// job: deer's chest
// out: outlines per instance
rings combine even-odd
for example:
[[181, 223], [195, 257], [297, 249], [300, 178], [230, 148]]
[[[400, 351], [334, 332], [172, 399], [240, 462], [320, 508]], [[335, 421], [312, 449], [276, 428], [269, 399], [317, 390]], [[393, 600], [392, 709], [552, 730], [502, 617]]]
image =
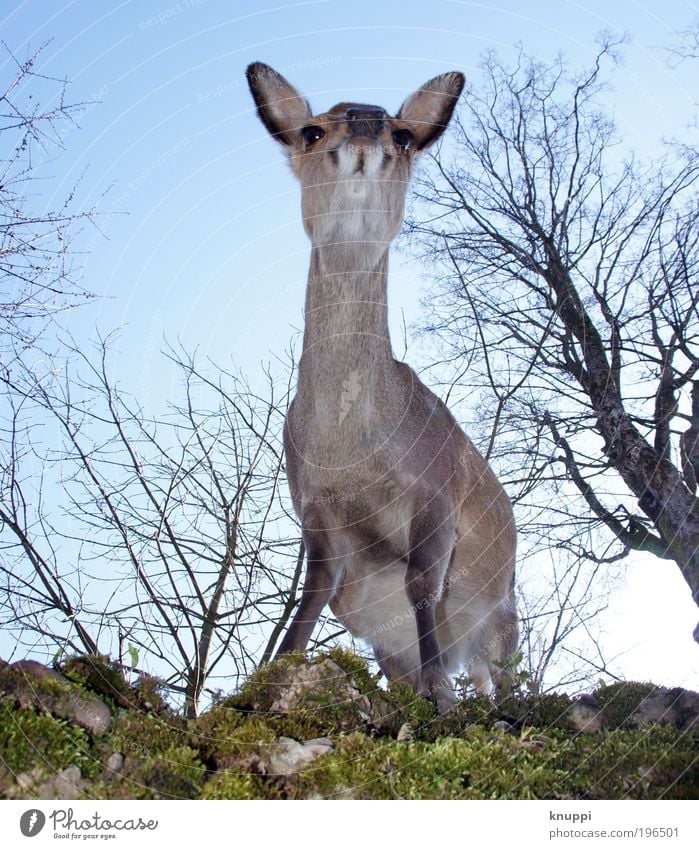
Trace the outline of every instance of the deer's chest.
[[358, 478], [365, 484], [370, 484], [379, 476], [385, 475], [394, 463], [394, 454], [399, 451], [402, 438], [401, 403], [392, 397], [391, 393], [371, 384], [359, 371], [352, 370], [342, 379], [326, 375], [322, 384], [314, 386], [313, 391], [300, 392], [290, 407], [285, 426], [285, 445], [287, 456], [300, 476], [307, 477], [310, 482], [320, 482], [324, 486], [332, 486], [337, 479]]
[[397, 461], [400, 451], [390, 439], [385, 444], [376, 428], [366, 427], [344, 435], [338, 426], [329, 437], [326, 431], [305, 427], [304, 419], [295, 416], [293, 411], [286, 423], [285, 440], [288, 479], [296, 513], [302, 521], [311, 505], [316, 513], [320, 509], [334, 528], [341, 530], [351, 551], [364, 551], [369, 558], [404, 557], [408, 549], [408, 539], [415, 499], [415, 477]]

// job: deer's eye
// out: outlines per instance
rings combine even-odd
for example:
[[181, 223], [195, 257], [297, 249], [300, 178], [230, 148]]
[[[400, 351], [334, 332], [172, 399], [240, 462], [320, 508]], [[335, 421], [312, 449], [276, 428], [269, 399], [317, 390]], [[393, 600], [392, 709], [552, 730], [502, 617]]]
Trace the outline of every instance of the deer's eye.
[[322, 138], [325, 134], [324, 130], [318, 126], [309, 126], [302, 128], [301, 133], [304, 141], [307, 146], [310, 146]]
[[406, 129], [393, 130], [392, 137], [395, 144], [403, 150], [407, 152], [410, 148], [414, 140], [413, 133]]

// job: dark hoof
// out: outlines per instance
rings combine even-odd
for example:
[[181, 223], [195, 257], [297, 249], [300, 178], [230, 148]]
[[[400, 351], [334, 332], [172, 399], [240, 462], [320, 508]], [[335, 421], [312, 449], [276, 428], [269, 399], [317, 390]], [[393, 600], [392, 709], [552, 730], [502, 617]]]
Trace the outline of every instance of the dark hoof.
[[432, 686], [420, 688], [420, 695], [431, 701], [436, 705], [438, 712], [442, 715], [447, 713], [453, 709], [459, 701], [449, 680], [445, 679], [438, 682]]

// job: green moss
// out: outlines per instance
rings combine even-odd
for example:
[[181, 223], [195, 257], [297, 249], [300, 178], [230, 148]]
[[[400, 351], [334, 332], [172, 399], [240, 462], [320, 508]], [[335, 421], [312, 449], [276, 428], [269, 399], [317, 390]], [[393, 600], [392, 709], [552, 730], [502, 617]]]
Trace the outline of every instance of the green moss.
[[84, 655], [70, 658], [63, 663], [61, 671], [68, 679], [101, 696], [110, 699], [116, 706], [127, 707], [137, 706], [138, 701], [133, 690], [125, 679], [120, 665], [112, 661], [106, 656], [99, 656]]
[[388, 701], [401, 713], [403, 722], [407, 722], [416, 727], [422, 724], [431, 722], [437, 715], [436, 707], [432, 702], [416, 694], [412, 687], [407, 684], [399, 682], [390, 684], [385, 696]]
[[252, 759], [267, 746], [276, 740], [278, 734], [268, 723], [257, 718], [250, 718], [234, 728], [224, 724], [204, 726], [205, 732], [197, 737], [200, 752], [203, 759], [210, 767], [221, 770], [228, 769], [244, 769], [244, 765]]
[[267, 724], [274, 730], [276, 736], [285, 736], [300, 740], [327, 736], [332, 737], [360, 728], [367, 729], [367, 721], [355, 702], [338, 700], [335, 692], [331, 688], [325, 691], [315, 691], [309, 694], [302, 705], [287, 713], [269, 714], [266, 719]]
[[690, 738], [668, 728], [654, 728], [652, 732], [617, 731], [599, 735], [579, 735], [571, 739], [568, 732], [554, 729], [546, 734], [527, 728], [518, 736], [471, 726], [460, 738], [442, 738], [433, 743], [417, 742], [406, 744], [385, 740], [376, 741], [357, 733], [337, 742], [336, 750], [314, 762], [302, 772], [292, 793], [297, 797], [380, 799], [479, 799], [696, 798], [699, 782], [697, 774], [697, 752]]
[[314, 762], [300, 775], [296, 792], [299, 798], [314, 794], [326, 798], [351, 795], [355, 799], [469, 799], [510, 798], [540, 798], [562, 778], [562, 770], [555, 764], [555, 754], [533, 749], [509, 735], [473, 727], [461, 739], [443, 738], [434, 743], [403, 744], [392, 741], [373, 741], [367, 738], [357, 740], [357, 735], [338, 742], [337, 750]]
[[224, 702], [214, 707], [204, 714], [190, 722], [189, 729], [191, 739], [201, 753], [202, 760], [216, 769], [217, 763], [217, 754], [226, 751], [228, 741], [232, 739], [233, 733], [245, 722], [242, 714]]
[[71, 765], [77, 766], [86, 777], [95, 776], [101, 767], [92, 752], [89, 735], [84, 729], [47, 714], [17, 708], [5, 700], [0, 698], [0, 759], [11, 773], [15, 775], [38, 767], [52, 776]]
[[652, 726], [644, 729], [632, 730], [615, 730], [596, 735], [581, 735], [575, 740], [574, 757], [570, 759], [565, 783], [571, 798], [610, 799], [630, 798], [643, 799], [695, 799], [699, 790], [699, 750], [695, 736], [668, 727]]
[[518, 727], [534, 727], [543, 729], [556, 728], [569, 729], [568, 715], [572, 702], [566, 694], [532, 694], [514, 693], [498, 701], [497, 710], [499, 717]]
[[247, 712], [267, 712], [279, 692], [279, 688], [288, 678], [288, 669], [292, 666], [300, 666], [306, 663], [305, 655], [301, 651], [287, 654], [264, 665], [258, 669], [251, 675], [237, 694], [225, 700], [223, 705]]
[[206, 784], [200, 798], [211, 800], [250, 800], [280, 798], [279, 794], [273, 785], [264, 782], [257, 776], [246, 773], [242, 773], [230, 770], [217, 772]]
[[21, 670], [3, 666], [0, 670], [0, 696], [5, 696], [10, 700], [21, 702], [51, 701], [65, 696], [67, 692], [74, 692], [78, 694], [82, 692], [81, 688], [68, 682], [51, 677], [37, 677], [33, 675], [29, 675]]
[[[343, 722], [345, 718], [342, 711], [334, 706], [318, 706], [317, 708], [309, 707], [299, 708], [287, 714], [269, 714], [266, 721], [269, 728], [273, 730], [275, 737], [283, 736], [292, 738], [300, 741], [323, 736], [329, 736], [343, 732]], [[349, 717], [354, 715], [348, 712]]]
[[487, 729], [492, 727], [493, 723], [499, 716], [493, 703], [487, 696], [478, 695], [459, 702], [449, 713], [441, 716], [436, 715], [433, 719], [421, 723], [416, 730], [415, 739], [427, 742], [435, 741], [441, 737], [459, 737], [465, 734], [472, 726], [477, 725]]
[[611, 728], [621, 728], [628, 724], [630, 718], [637, 710], [645, 698], [657, 689], [654, 684], [635, 682], [619, 682], [599, 687], [594, 694], [603, 711], [605, 717]]
[[374, 778], [371, 768], [379, 742], [359, 732], [354, 732], [336, 741], [335, 750], [316, 760], [297, 776], [292, 796], [299, 799], [308, 798], [382, 798], [370, 794], [367, 788]]
[[349, 677], [356, 688], [364, 695], [372, 695], [378, 690], [377, 677], [371, 674], [366, 661], [347, 649], [338, 646], [318, 655], [316, 662], [320, 662], [326, 657], [334, 661]]
[[175, 747], [188, 746], [191, 740], [185, 720], [175, 717], [162, 718], [152, 714], [147, 714], [136, 711], [123, 711], [116, 718], [112, 731], [108, 736], [106, 742], [112, 750], [128, 756], [147, 758], [154, 754], [163, 752]]
[[[34, 710], [35, 705], [55, 708], [78, 695], [87, 696], [81, 685], [28, 676], [20, 670], [0, 669], [0, 727], [0, 795], [16, 793], [15, 773], [33, 772], [39, 784], [72, 764], [94, 783], [84, 792], [85, 798], [180, 799], [356, 798], [361, 799], [615, 799], [696, 798], [699, 788], [697, 736], [669, 725], [628, 728], [628, 720], [654, 687], [649, 684], [617, 684], [600, 688], [595, 694], [613, 730], [600, 733], [572, 733], [567, 719], [572, 701], [565, 695], [516, 693], [496, 703], [482, 696], [466, 699], [444, 716], [405, 684], [392, 684], [387, 691], [379, 690], [364, 661], [343, 650], [334, 649], [310, 662], [311, 668], [329, 659], [337, 665], [308, 676], [309, 686], [293, 693], [296, 706], [287, 713], [269, 711], [272, 704], [285, 694], [292, 667], [305, 662], [302, 655], [287, 656], [257, 671], [239, 694], [221, 702], [195, 720], [133, 709], [118, 709], [110, 732], [98, 738], [64, 720]], [[268, 749], [281, 735], [302, 741], [317, 736], [330, 736], [335, 746], [295, 775], [265, 775], [269, 770]], [[126, 758], [118, 775], [104, 768], [111, 753], [120, 751]], [[394, 737], [405, 722], [413, 731], [411, 742], [398, 742]], [[492, 726], [501, 718], [513, 725], [508, 733]], [[371, 702], [371, 724], [366, 723], [367, 697]], [[363, 694], [357, 703], [348, 682]]]
[[174, 746], [144, 759], [133, 757], [127, 758], [122, 772], [92, 787], [84, 794], [85, 798], [118, 799], [194, 799], [200, 797], [204, 784], [206, 770], [199, 758], [198, 751], [186, 746]]
[[205, 768], [199, 759], [198, 752], [188, 747], [173, 747], [146, 761], [132, 774], [132, 778], [140, 779], [154, 794], [156, 798], [191, 799], [196, 798], [200, 795], [204, 780]]

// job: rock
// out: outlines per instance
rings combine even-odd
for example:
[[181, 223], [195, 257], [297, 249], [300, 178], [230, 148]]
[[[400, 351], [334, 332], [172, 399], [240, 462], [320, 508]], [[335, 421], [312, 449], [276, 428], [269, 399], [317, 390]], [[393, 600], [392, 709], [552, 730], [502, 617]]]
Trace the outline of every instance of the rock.
[[396, 737], [397, 742], [411, 742], [414, 737], [414, 730], [410, 723], [405, 722], [401, 726]]
[[688, 730], [699, 728], [699, 693], [681, 688], [667, 688], [659, 687], [645, 697], [634, 713], [629, 717], [628, 726], [635, 727], [650, 724], [672, 725], [681, 730]]
[[107, 770], [114, 773], [119, 773], [123, 770], [125, 760], [123, 754], [114, 751], [108, 758], [106, 765]]
[[302, 706], [316, 694], [329, 695], [334, 695], [333, 704], [345, 701], [356, 703], [365, 714], [368, 722], [371, 706], [369, 701], [350, 681], [347, 674], [332, 660], [327, 658], [318, 663], [303, 665], [289, 668], [289, 680], [284, 683], [279, 694], [270, 706], [270, 710], [284, 713], [288, 713]]
[[64, 682], [68, 682], [65, 677], [53, 669], [31, 659], [24, 659], [11, 664], [9, 668], [23, 673], [28, 676], [38, 679], [44, 679], [48, 678]]
[[20, 790], [24, 791], [28, 790], [40, 780], [41, 774], [41, 770], [36, 766], [32, 771], [20, 773], [16, 777], [16, 783]]
[[684, 690], [679, 702], [678, 709], [678, 727], [682, 730], [699, 730], [699, 693], [689, 690]]
[[306, 740], [303, 744], [318, 753], [316, 754], [325, 754], [329, 750], [333, 749], [334, 745], [331, 739], [327, 737], [320, 737]]
[[79, 767], [69, 766], [53, 778], [41, 785], [35, 788], [34, 792], [37, 798], [48, 799], [61, 799], [72, 800], [80, 798], [82, 792], [89, 787], [89, 782], [82, 778]]
[[80, 798], [82, 793], [89, 788], [90, 782], [82, 777], [80, 769], [75, 766], [69, 766], [57, 774], [47, 779], [45, 771], [40, 768], [36, 768], [26, 773], [22, 773], [16, 776], [16, 791], [8, 794], [8, 798], [41, 799], [59, 799], [72, 800]]
[[[82, 779], [80, 769], [74, 766], [70, 766], [57, 775], [54, 779], [45, 786], [50, 798], [61, 799], [76, 799], [80, 797], [82, 790], [87, 788], [88, 782]], [[44, 788], [39, 788], [40, 795]]]
[[95, 696], [82, 695], [78, 696], [72, 693], [70, 698], [61, 704], [55, 706], [52, 712], [56, 715], [74, 722], [87, 730], [94, 735], [99, 735], [108, 732], [111, 727], [111, 712], [107, 705]]
[[297, 710], [322, 711], [330, 708], [338, 731], [351, 731], [367, 725], [371, 720], [371, 704], [369, 698], [357, 688], [349, 675], [333, 659], [327, 658], [316, 663], [299, 665], [289, 664], [276, 664], [279, 680], [266, 683], [263, 694], [252, 702], [252, 706], [256, 711], [289, 714]]
[[0, 695], [10, 699], [20, 708], [40, 710], [83, 727], [93, 735], [105, 734], [111, 728], [111, 712], [107, 705], [96, 696], [85, 691], [48, 667], [31, 660], [21, 660], [2, 670], [2, 679], [0, 683]]
[[514, 731], [514, 726], [509, 722], [505, 720], [498, 720], [493, 723], [493, 729], [500, 730], [505, 732], [510, 733]]
[[599, 733], [605, 727], [606, 723], [603, 711], [594, 696], [590, 695], [583, 695], [578, 697], [572, 702], [566, 716], [573, 729], [581, 733]]
[[318, 757], [333, 750], [333, 743], [327, 738], [317, 738], [302, 742], [285, 737], [280, 737], [270, 748], [264, 758], [266, 761], [264, 773], [275, 775], [290, 775], [298, 772]]

